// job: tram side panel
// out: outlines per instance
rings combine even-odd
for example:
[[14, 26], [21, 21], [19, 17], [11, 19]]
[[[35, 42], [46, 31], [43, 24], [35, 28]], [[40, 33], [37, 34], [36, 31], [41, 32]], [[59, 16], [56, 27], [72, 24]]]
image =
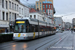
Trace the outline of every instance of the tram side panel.
[[[20, 25], [14, 28], [18, 28], [16, 29], [20, 28], [19, 29], [23, 29], [23, 30], [20, 30], [23, 32], [19, 32], [20, 31], [18, 30], [18, 32], [15, 32], [13, 35], [13, 39], [15, 40], [18, 39], [16, 40], [21, 40], [34, 39], [40, 37], [42, 37], [48, 35], [53, 34], [53, 32], [52, 28], [49, 28], [49, 25], [47, 28], [46, 24], [40, 24], [38, 25], [33, 22], [35, 24], [30, 24], [28, 20], [25, 21], [21, 20], [23, 21], [18, 21], [16, 25]], [[38, 29], [38, 27], [39, 27], [39, 28]], [[51, 29], [51, 30], [50, 31], [50, 29]], [[24, 33], [23, 31], [24, 30]], [[26, 30], [26, 31], [25, 32], [25, 30]]]

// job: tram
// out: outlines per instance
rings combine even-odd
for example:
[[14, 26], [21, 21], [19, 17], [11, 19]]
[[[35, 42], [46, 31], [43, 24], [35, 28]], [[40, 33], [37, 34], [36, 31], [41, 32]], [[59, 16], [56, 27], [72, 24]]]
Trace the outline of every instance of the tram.
[[20, 19], [22, 18], [19, 18], [15, 20], [15, 23], [13, 36], [13, 40], [28, 40], [37, 38], [50, 35], [53, 34], [57, 33], [55, 32], [57, 31], [53, 28], [55, 27], [51, 27], [51, 24], [43, 21], [35, 20], [37, 19], [26, 18]]

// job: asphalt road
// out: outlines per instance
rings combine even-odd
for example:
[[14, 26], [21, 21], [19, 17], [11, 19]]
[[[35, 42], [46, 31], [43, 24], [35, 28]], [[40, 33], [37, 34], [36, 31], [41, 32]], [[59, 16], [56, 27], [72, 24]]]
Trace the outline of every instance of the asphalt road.
[[75, 32], [73, 33], [70, 32], [66, 34], [69, 34], [65, 37], [67, 38], [62, 39], [52, 46], [50, 46], [46, 49], [49, 50], [75, 50]]
[[71, 49], [69, 50], [74, 50], [74, 46], [75, 42], [74, 43], [75, 39], [74, 34], [75, 33], [71, 34], [70, 31], [66, 31], [62, 33], [58, 33], [56, 34], [51, 36], [45, 37], [38, 39], [27, 41], [15, 41], [5, 42], [0, 44], [0, 50], [66, 50]]

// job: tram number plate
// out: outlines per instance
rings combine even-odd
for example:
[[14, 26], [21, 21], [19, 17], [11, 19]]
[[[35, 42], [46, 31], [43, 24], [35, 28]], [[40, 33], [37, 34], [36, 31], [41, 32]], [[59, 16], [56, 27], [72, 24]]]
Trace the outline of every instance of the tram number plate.
[[19, 32], [18, 36], [19, 38], [21, 34]]

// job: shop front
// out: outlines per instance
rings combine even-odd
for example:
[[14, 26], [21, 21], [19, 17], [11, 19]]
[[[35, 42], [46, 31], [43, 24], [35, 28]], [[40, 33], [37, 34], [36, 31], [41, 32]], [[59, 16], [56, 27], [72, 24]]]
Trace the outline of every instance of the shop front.
[[6, 29], [7, 28], [0, 28], [0, 33], [4, 33]]
[[3, 33], [7, 32], [6, 31], [6, 29], [9, 29], [9, 22], [7, 21], [1, 21], [0, 19], [0, 34]]

